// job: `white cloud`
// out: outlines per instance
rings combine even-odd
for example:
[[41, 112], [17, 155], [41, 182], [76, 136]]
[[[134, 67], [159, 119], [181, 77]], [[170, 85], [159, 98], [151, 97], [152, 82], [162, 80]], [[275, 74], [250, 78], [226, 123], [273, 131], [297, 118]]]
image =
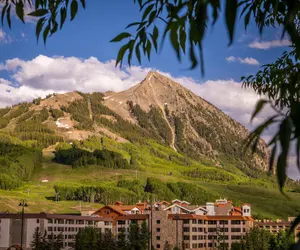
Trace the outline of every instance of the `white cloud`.
[[236, 57], [232, 56], [228, 56], [230, 57], [225, 58], [228, 62], [232, 62], [236, 61]]
[[271, 49], [271, 48], [287, 46], [291, 45], [291, 44], [290, 40], [286, 39], [282, 39], [284, 40], [279, 40], [263, 41], [259, 41], [257, 40], [250, 43], [247, 45], [251, 48], [254, 48], [264, 50]]
[[[83, 59], [74, 57], [49, 57], [41, 55], [31, 60], [26, 61], [16, 58], [6, 61], [2, 67], [5, 70], [10, 74], [11, 80], [0, 79], [0, 106], [5, 106], [24, 101], [29, 101], [39, 96], [43, 97], [50, 93], [57, 92], [61, 93], [76, 90], [84, 92], [92, 92], [97, 91], [104, 92], [109, 90], [116, 91], [121, 91], [127, 89], [143, 80], [148, 72], [156, 69], [146, 68], [136, 66], [120, 69], [115, 67], [115, 61], [100, 62], [97, 58], [93, 57], [87, 59]], [[249, 121], [256, 102], [261, 98], [251, 89], [240, 88], [242, 84], [231, 79], [225, 80], [209, 80], [201, 83], [190, 77], [174, 77], [168, 73], [164, 72], [159, 72], [173, 79], [211, 103], [250, 129], [259, 124], [272, 114], [272, 110], [268, 106], [250, 125]], [[269, 138], [273, 131], [272, 129], [264, 135], [264, 138]], [[237, 57], [235, 60], [241, 61]]]
[[0, 28], [0, 45], [3, 44], [8, 44], [12, 42], [12, 40], [10, 36], [4, 32], [4, 30]]
[[227, 60], [229, 62], [235, 62], [237, 61], [243, 64], [253, 65], [257, 65], [256, 66], [260, 64], [255, 58], [249, 57], [243, 58], [239, 57], [229, 56], [230, 57], [226, 57], [225, 60]]
[[237, 59], [241, 62], [240, 63], [244, 64], [255, 65], [259, 65], [260, 63], [255, 58], [249, 57], [245, 57], [247, 58], [239, 58]]

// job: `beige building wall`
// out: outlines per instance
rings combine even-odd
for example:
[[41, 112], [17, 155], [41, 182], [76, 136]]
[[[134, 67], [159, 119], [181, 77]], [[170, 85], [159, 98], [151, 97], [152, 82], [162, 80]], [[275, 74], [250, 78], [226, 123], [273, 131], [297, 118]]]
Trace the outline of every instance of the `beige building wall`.
[[8, 249], [5, 247], [9, 245], [10, 234], [9, 236], [10, 228], [10, 219], [0, 219], [0, 249], [5, 248], [3, 249]]

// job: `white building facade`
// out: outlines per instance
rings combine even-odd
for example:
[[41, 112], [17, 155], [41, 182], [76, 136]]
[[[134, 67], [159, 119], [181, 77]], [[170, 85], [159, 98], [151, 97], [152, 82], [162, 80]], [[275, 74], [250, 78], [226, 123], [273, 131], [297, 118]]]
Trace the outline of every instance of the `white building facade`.
[[[61, 235], [63, 242], [63, 249], [72, 249], [76, 235], [80, 229], [87, 227], [94, 227], [99, 228], [103, 233], [107, 230], [112, 230], [112, 221], [110, 218], [106, 218], [91, 216], [64, 215], [62, 214], [51, 214], [42, 213], [38, 214], [24, 214], [23, 227], [23, 250], [30, 250], [34, 233], [37, 227], [41, 233], [46, 233], [47, 239], [55, 238]], [[0, 250], [6, 250], [12, 246], [20, 246], [21, 240], [21, 236], [22, 218], [21, 214], [16, 214], [4, 213], [0, 215]]]

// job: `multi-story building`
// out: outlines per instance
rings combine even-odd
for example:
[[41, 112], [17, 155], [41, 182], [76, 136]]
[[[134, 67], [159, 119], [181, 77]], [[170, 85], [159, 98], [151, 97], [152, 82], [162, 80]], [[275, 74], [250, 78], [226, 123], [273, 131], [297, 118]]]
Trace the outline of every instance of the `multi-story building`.
[[148, 242], [156, 249], [163, 249], [166, 242], [173, 247], [178, 246], [181, 250], [183, 246], [186, 249], [216, 249], [217, 245], [223, 244], [230, 247], [232, 242], [240, 240], [244, 233], [253, 226], [253, 220], [251, 216], [251, 206], [248, 204], [244, 204], [240, 207], [233, 206], [231, 201], [225, 199], [221, 199], [211, 203], [207, 203], [203, 206], [192, 206], [188, 201], [173, 200], [171, 204], [165, 201], [157, 202], [152, 205], [144, 203], [138, 203], [130, 206], [117, 202], [113, 205], [104, 206], [93, 214], [113, 219], [113, 232], [117, 235], [123, 227], [128, 236], [130, 223], [134, 221], [140, 223], [146, 220], [152, 233], [151, 242]]
[[[26, 250], [31, 249], [30, 245], [31, 245], [36, 228], [38, 228], [40, 232], [44, 233], [45, 232], [48, 239], [52, 237], [56, 238], [59, 234], [62, 237], [64, 249], [71, 249], [74, 243], [75, 236], [80, 229], [89, 226], [98, 228], [104, 232], [106, 230], [112, 230], [112, 219], [108, 218], [89, 216], [66, 215], [60, 214], [52, 214], [41, 213], [37, 214], [24, 214], [23, 225], [23, 249]], [[0, 216], [0, 250], [7, 250], [11, 246], [20, 246], [21, 238], [22, 214], [1, 213]]]

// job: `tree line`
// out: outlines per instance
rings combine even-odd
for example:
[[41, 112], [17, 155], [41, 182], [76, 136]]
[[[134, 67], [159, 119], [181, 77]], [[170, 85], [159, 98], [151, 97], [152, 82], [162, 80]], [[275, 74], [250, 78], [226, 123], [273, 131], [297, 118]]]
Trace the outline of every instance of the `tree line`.
[[120, 180], [115, 184], [108, 182], [102, 182], [101, 184], [93, 185], [54, 185], [55, 193], [59, 193], [61, 200], [79, 200], [91, 202], [96, 202], [106, 204], [112, 204], [115, 200], [120, 200], [126, 204], [131, 204], [139, 201], [140, 200], [165, 200], [170, 201], [176, 198], [188, 200], [195, 204], [202, 204], [210, 200], [219, 198], [217, 194], [200, 186], [184, 182], [164, 182], [158, 179], [149, 177], [145, 182], [138, 180]]
[[136, 167], [136, 164], [131, 164], [119, 153], [105, 149], [101, 150], [97, 149], [92, 152], [83, 149], [77, 148], [75, 146], [69, 149], [60, 149], [55, 151], [55, 156], [54, 160], [59, 163], [64, 164], [70, 165], [74, 168], [82, 167], [92, 165], [97, 165], [102, 166], [107, 168], [111, 168], [132, 169]]

